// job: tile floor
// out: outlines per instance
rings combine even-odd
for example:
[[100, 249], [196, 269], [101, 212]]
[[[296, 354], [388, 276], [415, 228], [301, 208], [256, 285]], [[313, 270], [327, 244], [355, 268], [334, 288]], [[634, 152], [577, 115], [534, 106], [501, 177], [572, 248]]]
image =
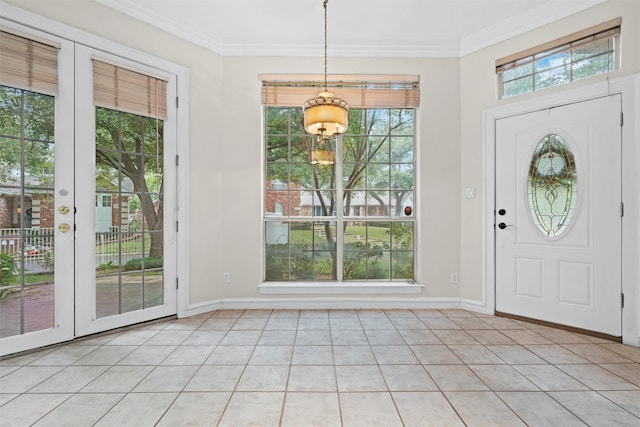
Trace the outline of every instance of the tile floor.
[[0, 425], [5, 426], [153, 426], [385, 426], [569, 426], [640, 426], [640, 348], [526, 323], [460, 310], [396, 310], [223, 310], [185, 319], [166, 321], [78, 341], [67, 345], [0, 361]]

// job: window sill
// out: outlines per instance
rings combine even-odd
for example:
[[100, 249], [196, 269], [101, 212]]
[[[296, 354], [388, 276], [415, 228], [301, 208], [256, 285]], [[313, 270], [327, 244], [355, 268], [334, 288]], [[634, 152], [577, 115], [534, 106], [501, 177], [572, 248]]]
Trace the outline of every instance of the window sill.
[[260, 294], [281, 295], [302, 295], [319, 294], [323, 295], [336, 294], [418, 294], [422, 292], [423, 286], [419, 284], [413, 284], [405, 282], [357, 282], [353, 283], [319, 282], [297, 282], [293, 283], [285, 282], [265, 282], [258, 286]]

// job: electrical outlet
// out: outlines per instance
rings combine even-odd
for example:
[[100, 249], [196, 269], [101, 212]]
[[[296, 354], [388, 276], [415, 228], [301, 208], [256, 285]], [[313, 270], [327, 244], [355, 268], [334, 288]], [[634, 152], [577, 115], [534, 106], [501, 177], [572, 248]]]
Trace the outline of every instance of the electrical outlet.
[[223, 282], [226, 283], [230, 283], [230, 272], [224, 272], [223, 275]]
[[458, 282], [458, 274], [456, 272], [452, 272], [450, 276], [450, 282], [453, 284], [457, 284]]

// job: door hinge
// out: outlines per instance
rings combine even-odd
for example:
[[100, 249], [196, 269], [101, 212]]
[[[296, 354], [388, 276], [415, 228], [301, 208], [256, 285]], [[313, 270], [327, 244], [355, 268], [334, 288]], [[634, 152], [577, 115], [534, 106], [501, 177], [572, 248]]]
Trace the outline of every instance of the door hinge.
[[179, 97], [176, 97], [176, 108], [179, 108]]
[[624, 123], [624, 114], [625, 113], [621, 112], [620, 121], [620, 126], [623, 127]]
[[621, 293], [621, 308], [624, 308], [624, 293]]
[[624, 215], [624, 204], [625, 203], [621, 202], [620, 209], [620, 214], [622, 218]]
[[176, 289], [179, 289], [179, 280], [180, 279], [176, 278]]
[[176, 221], [176, 233], [179, 232], [179, 223], [180, 222]]
[[179, 155], [176, 155], [176, 164], [175, 162], [176, 167], [179, 166]]

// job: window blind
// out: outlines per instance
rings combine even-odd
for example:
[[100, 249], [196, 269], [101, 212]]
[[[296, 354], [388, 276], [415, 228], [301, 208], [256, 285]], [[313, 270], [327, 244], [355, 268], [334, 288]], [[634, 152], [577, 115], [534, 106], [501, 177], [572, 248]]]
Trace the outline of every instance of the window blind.
[[499, 73], [505, 70], [513, 67], [533, 60], [535, 55], [554, 50], [571, 49], [575, 49], [601, 39], [619, 35], [621, 28], [621, 18], [617, 18], [586, 29], [526, 50], [496, 60], [496, 72]]
[[[353, 108], [409, 108], [418, 107], [420, 102], [420, 95], [419, 76], [415, 75], [329, 75], [327, 81], [327, 89], [332, 92], [335, 96], [344, 100]], [[324, 88], [324, 76], [294, 75], [261, 75], [262, 85], [262, 104], [269, 106], [302, 106], [304, 102], [317, 96]]]
[[101, 60], [93, 57], [94, 81], [94, 105], [120, 111], [163, 120], [167, 118], [167, 99], [166, 91], [167, 81], [161, 78], [149, 75]]
[[56, 95], [58, 87], [58, 50], [60, 45], [54, 42], [33, 37], [3, 27], [0, 31], [0, 51], [2, 55], [0, 62], [0, 83], [4, 85], [41, 93], [49, 95]]

